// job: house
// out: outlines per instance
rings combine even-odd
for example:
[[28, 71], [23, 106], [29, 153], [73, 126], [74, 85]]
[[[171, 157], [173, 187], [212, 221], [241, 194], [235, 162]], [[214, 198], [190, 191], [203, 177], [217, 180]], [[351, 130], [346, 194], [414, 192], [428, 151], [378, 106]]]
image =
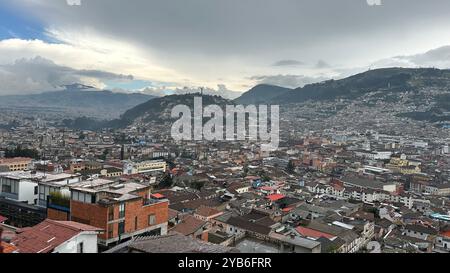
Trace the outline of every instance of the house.
[[436, 239], [436, 248], [441, 249], [446, 252], [450, 252], [450, 231], [447, 226], [447, 228], [440, 231], [439, 234]]
[[19, 230], [16, 238], [11, 241], [11, 244], [16, 248], [18, 253], [98, 253], [97, 242], [97, 236], [104, 231], [99, 228], [75, 222], [67, 221], [56, 221], [47, 219], [36, 226]]
[[176, 232], [184, 235], [185, 236], [189, 236], [207, 241], [207, 233], [208, 223], [195, 217], [191, 215], [187, 215], [182, 218], [182, 219], [176, 226], [169, 231], [174, 232]]
[[214, 218], [223, 214], [223, 212], [218, 210], [214, 208], [209, 207], [202, 205], [196, 210], [195, 214], [194, 212], [194, 217], [203, 221], [208, 221]]
[[321, 242], [317, 241], [306, 238], [300, 237], [293, 233], [289, 234], [283, 234], [272, 232], [269, 236], [271, 240], [275, 240], [280, 246], [279, 252], [284, 253], [321, 253]]
[[404, 226], [403, 235], [420, 239], [425, 240], [430, 240], [430, 239], [434, 240], [434, 238], [438, 235], [438, 231], [436, 229], [422, 225], [418, 224], [412, 224]]

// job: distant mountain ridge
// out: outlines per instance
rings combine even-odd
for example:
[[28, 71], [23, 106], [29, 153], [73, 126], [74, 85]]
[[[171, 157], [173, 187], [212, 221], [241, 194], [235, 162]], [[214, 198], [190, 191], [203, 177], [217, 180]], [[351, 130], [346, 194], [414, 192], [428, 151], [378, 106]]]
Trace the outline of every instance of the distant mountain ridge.
[[275, 98], [276, 103], [294, 103], [303, 102], [307, 100], [327, 100], [340, 98], [355, 99], [365, 94], [373, 92], [381, 91], [385, 93], [394, 93], [412, 91], [417, 91], [423, 88], [432, 88], [430, 87], [445, 88], [450, 86], [450, 70], [442, 70], [431, 68], [384, 68], [382, 69], [371, 70], [361, 73], [339, 80], [331, 80], [319, 83], [307, 85], [302, 88], [298, 88], [292, 91]]
[[330, 80], [318, 83], [306, 85], [300, 88], [291, 89], [268, 85], [260, 85], [253, 88], [242, 95], [236, 102], [246, 104], [261, 103], [272, 104], [301, 103], [310, 100], [331, 100], [339, 98], [355, 99], [363, 95], [371, 92], [382, 91], [388, 93], [392, 93], [410, 91], [416, 91], [422, 88], [429, 87], [436, 87], [441, 88], [450, 87], [450, 70], [443, 70], [431, 68], [383, 68], [381, 69], [371, 70], [338, 80]]
[[[340, 80], [330, 80], [314, 84], [307, 85], [301, 88], [293, 89], [270, 85], [258, 85], [253, 88], [234, 101], [230, 101], [218, 96], [203, 95], [203, 105], [216, 104], [220, 105], [229, 104], [294, 104], [298, 103], [324, 101], [345, 100], [347, 104], [369, 95], [381, 101], [390, 102], [402, 101], [403, 95], [408, 94], [409, 104], [419, 106], [426, 100], [431, 102], [431, 110], [423, 113], [418, 112], [404, 113], [406, 117], [416, 119], [433, 121], [443, 121], [450, 120], [450, 104], [448, 100], [450, 96], [450, 70], [442, 70], [430, 68], [386, 68], [363, 72]], [[100, 122], [87, 119], [81, 119], [70, 121], [67, 126], [81, 129], [86, 128], [123, 128], [133, 124], [145, 124], [149, 122], [166, 122], [171, 120], [171, 110], [175, 105], [182, 104], [192, 107], [195, 96], [200, 96], [200, 94], [184, 94], [167, 96], [150, 100], [136, 106], [128, 110], [118, 119]], [[374, 102], [367, 101], [371, 105], [375, 105]]]
[[45, 92], [39, 94], [23, 95], [14, 95], [0, 96], [0, 106], [5, 107], [13, 107], [42, 108], [46, 109], [53, 108], [68, 111], [81, 112], [93, 117], [98, 116], [107, 116], [118, 117], [127, 110], [143, 102], [153, 99], [153, 96], [137, 93], [115, 93], [111, 91], [104, 90], [100, 91], [92, 91], [96, 89], [89, 86], [75, 84], [77, 85], [66, 86], [66, 90]]

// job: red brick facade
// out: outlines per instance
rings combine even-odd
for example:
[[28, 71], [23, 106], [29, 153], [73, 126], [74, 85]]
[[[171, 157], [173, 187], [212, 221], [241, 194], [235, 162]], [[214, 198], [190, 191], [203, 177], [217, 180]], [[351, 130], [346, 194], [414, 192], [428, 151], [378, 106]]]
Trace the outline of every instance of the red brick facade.
[[69, 221], [70, 219], [69, 213], [53, 209], [49, 208], [47, 210], [47, 218], [52, 220], [61, 221]]
[[107, 233], [108, 208], [100, 206], [97, 204], [89, 204], [71, 200], [71, 220], [77, 222], [94, 226], [105, 230], [106, 232], [103, 234], [99, 235], [99, 238], [106, 239]]
[[[99, 235], [99, 239], [107, 240], [119, 237], [118, 231], [119, 229], [119, 203], [108, 206], [102, 206], [98, 204], [87, 204], [71, 200], [71, 220], [74, 221], [87, 224], [104, 229], [106, 233]], [[125, 202], [125, 234], [133, 233], [140, 230], [146, 229], [150, 227], [165, 223], [168, 221], [168, 202], [162, 202], [145, 206], [143, 204], [143, 199], [136, 199]], [[149, 215], [155, 215], [155, 221], [151, 226], [149, 223]], [[109, 218], [109, 212], [112, 208], [113, 212], [113, 217], [111, 221]]]

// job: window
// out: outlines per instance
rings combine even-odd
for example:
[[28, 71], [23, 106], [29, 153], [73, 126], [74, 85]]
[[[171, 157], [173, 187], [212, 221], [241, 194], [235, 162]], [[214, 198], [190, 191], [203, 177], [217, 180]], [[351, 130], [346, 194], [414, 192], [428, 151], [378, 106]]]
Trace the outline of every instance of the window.
[[77, 253], [84, 253], [84, 243], [82, 242], [78, 244], [77, 249]]
[[121, 221], [120, 223], [119, 221], [118, 228], [118, 232], [119, 236], [125, 233], [125, 221]]
[[135, 228], [133, 229], [137, 230], [138, 229], [137, 225], [138, 227], [138, 218], [136, 215], [135, 220]]
[[123, 203], [119, 205], [119, 218], [124, 218], [125, 216], [125, 203]]
[[37, 195], [38, 193], [38, 186], [35, 186], [34, 189], [34, 194]]
[[114, 219], [114, 207], [109, 207], [108, 212], [108, 219], [109, 221], [113, 221]]
[[2, 192], [7, 193], [12, 193], [12, 190], [10, 182], [8, 180], [6, 183], [6, 181], [2, 183]]
[[40, 185], [39, 188], [39, 200], [44, 200], [45, 202], [46, 198], [44, 191], [45, 192], [44, 186]]
[[149, 226], [155, 225], [156, 223], [156, 218], [155, 214], [152, 214], [148, 216], [148, 220]]
[[6, 193], [17, 194], [18, 194], [18, 182], [7, 179], [6, 179], [2, 181], [2, 192]]
[[113, 224], [109, 224], [108, 227], [108, 239], [114, 238], [113, 237], [113, 232], [114, 226]]

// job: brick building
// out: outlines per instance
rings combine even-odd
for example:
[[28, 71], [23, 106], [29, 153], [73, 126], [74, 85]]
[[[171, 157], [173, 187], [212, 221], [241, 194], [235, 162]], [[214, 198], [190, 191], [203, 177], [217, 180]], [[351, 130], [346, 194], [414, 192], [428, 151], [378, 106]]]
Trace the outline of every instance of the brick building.
[[[120, 183], [108, 180], [100, 179], [85, 181], [76, 184], [71, 187], [70, 214], [70, 220], [91, 225], [107, 231], [103, 234], [99, 235], [99, 244], [106, 246], [116, 243], [137, 235], [164, 235], [167, 233], [168, 211], [169, 201], [163, 197], [155, 198], [151, 196], [150, 186], [134, 182]], [[49, 218], [58, 216], [57, 214], [49, 213]]]

